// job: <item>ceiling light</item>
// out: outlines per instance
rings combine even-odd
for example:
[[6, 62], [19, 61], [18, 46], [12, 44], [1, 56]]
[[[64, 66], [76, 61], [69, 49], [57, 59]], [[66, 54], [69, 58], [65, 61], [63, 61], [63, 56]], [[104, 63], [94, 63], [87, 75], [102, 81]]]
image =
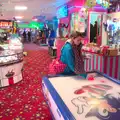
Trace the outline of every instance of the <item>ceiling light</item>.
[[17, 23], [20, 23], [22, 21], [18, 20], [17, 19]]
[[22, 19], [24, 17], [22, 16], [15, 16], [16, 19]]
[[25, 6], [15, 6], [15, 10], [27, 10], [27, 7]]
[[36, 18], [37, 19], [32, 19], [35, 21], [39, 20]]

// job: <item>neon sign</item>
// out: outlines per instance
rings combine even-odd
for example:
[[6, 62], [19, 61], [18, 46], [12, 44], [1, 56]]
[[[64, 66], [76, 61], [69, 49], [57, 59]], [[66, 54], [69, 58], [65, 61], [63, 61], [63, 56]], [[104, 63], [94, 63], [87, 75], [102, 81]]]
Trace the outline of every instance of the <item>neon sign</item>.
[[2, 21], [0, 21], [0, 27], [12, 27], [12, 22]]

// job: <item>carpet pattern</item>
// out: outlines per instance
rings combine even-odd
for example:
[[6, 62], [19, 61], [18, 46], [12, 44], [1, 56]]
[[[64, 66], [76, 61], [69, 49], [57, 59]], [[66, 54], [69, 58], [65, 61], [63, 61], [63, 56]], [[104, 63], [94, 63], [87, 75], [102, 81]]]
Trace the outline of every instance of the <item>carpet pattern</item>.
[[44, 50], [42, 49], [47, 50], [48, 50], [48, 47], [46, 46], [42, 46], [31, 43], [27, 43], [29, 44], [24, 44], [25, 51], [26, 50]]
[[28, 55], [29, 56], [25, 57], [25, 62], [24, 66], [23, 77], [24, 77], [22, 81], [12, 86], [7, 87], [0, 89], [0, 120], [52, 120], [51, 117], [49, 110], [44, 98], [42, 91], [42, 76], [47, 74], [48, 70], [48, 65], [51, 61], [50, 56], [49, 58], [48, 51], [46, 50], [41, 50], [37, 51], [33, 50], [35, 51], [28, 51]]

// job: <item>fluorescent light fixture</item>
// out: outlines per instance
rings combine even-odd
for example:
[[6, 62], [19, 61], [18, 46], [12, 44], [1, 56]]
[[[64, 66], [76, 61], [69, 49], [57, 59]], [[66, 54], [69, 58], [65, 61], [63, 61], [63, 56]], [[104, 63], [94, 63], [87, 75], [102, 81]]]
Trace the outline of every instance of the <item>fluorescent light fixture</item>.
[[27, 7], [25, 6], [15, 6], [15, 10], [22, 10], [20, 11], [24, 10], [27, 10]]
[[18, 20], [17, 19], [17, 23], [20, 23], [22, 21]]
[[36, 18], [32, 20], [37, 21], [39, 20]]
[[22, 16], [15, 16], [16, 19], [22, 19], [24, 17]]

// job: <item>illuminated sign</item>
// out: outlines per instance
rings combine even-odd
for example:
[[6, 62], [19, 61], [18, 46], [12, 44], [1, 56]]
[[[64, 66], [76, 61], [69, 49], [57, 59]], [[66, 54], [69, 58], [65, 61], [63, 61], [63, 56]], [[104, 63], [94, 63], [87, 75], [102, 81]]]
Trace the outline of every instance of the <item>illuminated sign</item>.
[[8, 21], [9, 22], [5, 21], [0, 21], [0, 27], [5, 27], [3, 28], [12, 27], [12, 22]]
[[68, 9], [67, 5], [64, 6], [58, 9], [57, 14], [57, 18], [63, 18], [68, 16]]

